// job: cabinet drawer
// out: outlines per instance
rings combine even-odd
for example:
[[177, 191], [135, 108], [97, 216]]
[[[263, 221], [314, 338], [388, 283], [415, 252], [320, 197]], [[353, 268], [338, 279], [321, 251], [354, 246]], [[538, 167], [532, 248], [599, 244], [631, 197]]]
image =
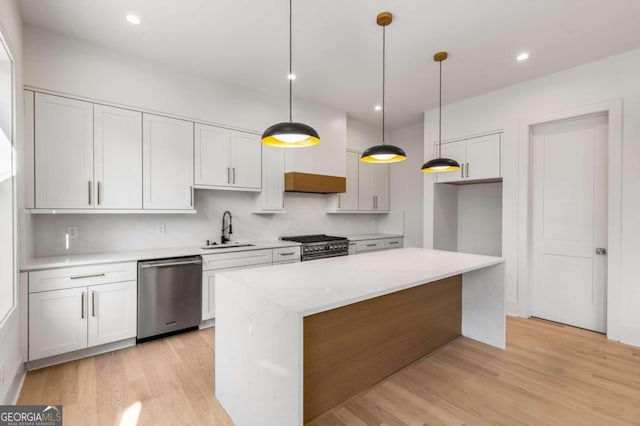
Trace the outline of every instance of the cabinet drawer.
[[137, 280], [137, 262], [128, 262], [126, 263], [117, 263], [75, 267], [29, 272], [29, 293], [34, 293], [44, 291], [82, 287], [92, 285], [126, 281], [133, 281]]
[[397, 238], [389, 238], [384, 240], [384, 248], [386, 249], [401, 248], [403, 247], [403, 240], [402, 236]]
[[374, 240], [365, 240], [356, 242], [356, 251], [357, 253], [361, 252], [377, 250], [381, 250], [385, 248], [385, 243], [384, 239], [376, 239]]
[[299, 245], [298, 247], [288, 247], [273, 249], [273, 262], [278, 263], [296, 261], [300, 261], [301, 254]]
[[232, 268], [246, 266], [272, 263], [273, 259], [273, 249], [261, 249], [259, 250], [242, 251], [238, 252], [215, 254], [202, 256], [203, 260], [203, 271], [209, 270]]

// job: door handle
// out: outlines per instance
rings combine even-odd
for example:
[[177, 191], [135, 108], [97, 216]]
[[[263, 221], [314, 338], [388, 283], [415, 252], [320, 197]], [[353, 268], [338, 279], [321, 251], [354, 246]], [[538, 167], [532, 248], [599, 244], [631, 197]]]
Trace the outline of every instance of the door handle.
[[227, 167], [227, 184], [231, 183], [230, 180], [231, 182], [230, 175], [230, 169], [231, 168]]
[[92, 298], [92, 316], [95, 317], [96, 317], [95, 308], [95, 298], [96, 292], [94, 291], [93, 290], [91, 294]]
[[97, 204], [100, 205], [101, 203], [101, 185], [100, 181], [97, 181]]
[[466, 176], [468, 179], [469, 175], [469, 163], [466, 163]]
[[194, 187], [192, 186], [190, 186], [190, 206], [193, 207], [194, 195]]
[[235, 184], [236, 182], [236, 175], [235, 168], [236, 167], [232, 168], [232, 183]]
[[464, 163], [462, 163], [461, 166], [461, 177], [464, 178]]
[[84, 319], [85, 317], [85, 292], [82, 292], [81, 295], [81, 318]]
[[88, 182], [88, 204], [91, 205], [92, 203], [92, 182], [90, 179]]
[[596, 254], [599, 255], [606, 255], [607, 253], [607, 252], [606, 248], [602, 248], [598, 247], [600, 248], [596, 248]]

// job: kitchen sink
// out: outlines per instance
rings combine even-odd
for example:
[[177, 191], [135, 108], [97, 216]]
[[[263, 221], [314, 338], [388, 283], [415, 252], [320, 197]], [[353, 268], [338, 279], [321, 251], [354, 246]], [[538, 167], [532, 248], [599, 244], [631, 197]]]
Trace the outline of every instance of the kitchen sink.
[[229, 249], [234, 248], [248, 247], [255, 246], [255, 244], [226, 244], [224, 245], [213, 245], [202, 247], [200, 248], [206, 250]]

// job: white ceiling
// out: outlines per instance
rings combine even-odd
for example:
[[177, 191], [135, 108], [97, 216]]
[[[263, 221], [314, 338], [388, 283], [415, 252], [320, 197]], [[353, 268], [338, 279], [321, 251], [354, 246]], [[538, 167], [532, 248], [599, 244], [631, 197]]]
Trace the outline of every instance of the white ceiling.
[[[444, 63], [444, 103], [456, 101], [631, 49], [640, 47], [639, 28], [640, 0], [294, 0], [294, 71], [299, 78], [293, 83], [296, 96], [345, 110], [353, 117], [373, 123], [380, 123], [380, 113], [373, 110], [374, 105], [381, 102], [381, 28], [374, 23], [377, 13], [387, 10], [394, 14], [394, 22], [387, 30], [387, 126], [391, 128], [421, 121], [422, 111], [437, 106], [437, 65], [432, 59], [433, 53], [442, 49], [450, 52], [450, 59]], [[271, 94], [286, 95], [288, 67], [288, 1], [282, 0], [20, 0], [20, 8], [27, 23], [128, 52], [149, 59]], [[126, 13], [136, 13], [144, 20], [140, 26], [133, 26], [124, 20]], [[514, 58], [522, 50], [532, 54], [526, 63], [518, 63]]]

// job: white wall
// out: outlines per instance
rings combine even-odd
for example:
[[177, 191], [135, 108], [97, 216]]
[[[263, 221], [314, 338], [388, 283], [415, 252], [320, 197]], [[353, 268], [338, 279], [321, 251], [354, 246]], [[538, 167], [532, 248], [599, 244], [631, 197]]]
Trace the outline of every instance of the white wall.
[[[24, 372], [23, 363], [25, 356], [22, 349], [25, 336], [21, 335], [21, 306], [22, 300], [18, 298], [16, 307], [0, 324], [0, 363], [4, 362], [6, 375], [4, 383], [0, 383], [0, 404], [14, 404]], [[16, 87], [22, 87], [22, 72], [23, 68], [22, 45], [22, 25], [16, 0], [7, 0], [0, 2], [0, 30], [12, 53], [15, 64], [15, 77]], [[16, 114], [15, 120], [16, 124], [14, 146], [19, 157], [22, 152], [22, 138], [23, 122], [21, 114]], [[22, 111], [22, 91], [17, 89], [16, 98], [16, 111]], [[17, 184], [20, 189], [24, 177], [18, 165], [17, 174]], [[24, 199], [18, 190], [17, 204], [20, 209], [24, 204]], [[18, 241], [19, 247], [22, 241]]]
[[[640, 346], [640, 284], [635, 267], [640, 256], [640, 193], [640, 169], [636, 165], [640, 152], [640, 86], [637, 79], [640, 74], [640, 49], [577, 67], [446, 106], [443, 112], [443, 139], [452, 139], [504, 128], [503, 151], [503, 253], [506, 260], [507, 306], [509, 312], [524, 316], [528, 314], [528, 289], [523, 282], [518, 282], [518, 203], [520, 191], [518, 176], [519, 149], [527, 149], [528, 140], [520, 140], [519, 130], [520, 121], [529, 117], [566, 110], [617, 98], [623, 98], [623, 122], [622, 213], [621, 217], [622, 237], [622, 250], [621, 281], [613, 284], [619, 287], [617, 300], [609, 300], [613, 315], [608, 325], [609, 337]], [[432, 152], [432, 142], [437, 138], [437, 109], [425, 112], [425, 152]], [[424, 225], [425, 247], [433, 243], [433, 220], [427, 212]], [[433, 211], [433, 186], [429, 179], [425, 185], [425, 212]]]
[[457, 251], [462, 252], [493, 256], [502, 256], [502, 183], [490, 183], [463, 185], [457, 186]]

